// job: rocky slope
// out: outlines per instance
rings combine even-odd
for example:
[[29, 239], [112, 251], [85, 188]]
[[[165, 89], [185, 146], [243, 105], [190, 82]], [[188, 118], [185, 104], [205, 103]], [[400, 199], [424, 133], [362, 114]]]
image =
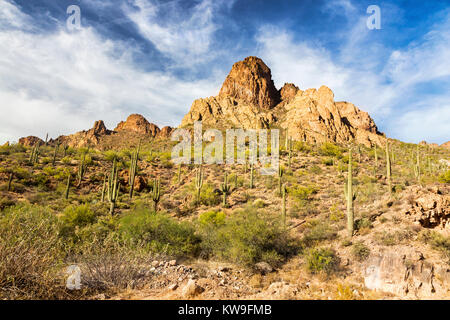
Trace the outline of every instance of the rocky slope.
[[359, 143], [369, 146], [376, 144], [380, 145], [384, 138], [378, 131], [375, 123], [369, 115], [352, 104], [345, 102], [335, 102], [333, 92], [328, 88], [324, 86], [318, 89], [301, 90], [293, 84], [285, 84], [280, 90], [276, 89], [272, 80], [270, 70], [261, 59], [254, 57], [248, 57], [242, 61], [235, 63], [223, 84], [218, 96], [195, 100], [188, 114], [183, 118], [181, 126], [188, 126], [200, 120], [207, 126], [227, 127], [260, 128], [280, 127], [288, 130], [288, 134], [295, 140], [313, 142], [322, 142], [329, 141], [344, 143], [354, 140]]
[[[109, 148], [119, 144], [124, 141], [132, 141], [136, 142], [140, 139], [145, 138], [158, 138], [165, 139], [169, 138], [173, 128], [167, 126], [161, 129], [156, 125], [149, 122], [144, 116], [137, 114], [131, 114], [126, 120], [119, 123], [114, 130], [108, 130], [102, 120], [96, 121], [91, 129], [78, 132], [67, 136], [63, 135], [49, 141], [49, 144], [58, 144], [65, 145], [76, 148], [85, 147], [90, 147], [102, 149]], [[25, 146], [32, 146], [38, 143], [43, 144], [43, 140], [37, 137], [31, 136], [19, 139], [19, 143]]]

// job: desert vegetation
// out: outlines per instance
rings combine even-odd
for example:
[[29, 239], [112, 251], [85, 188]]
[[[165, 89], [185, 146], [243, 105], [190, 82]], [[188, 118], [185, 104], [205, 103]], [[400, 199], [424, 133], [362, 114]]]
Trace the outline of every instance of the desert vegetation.
[[[130, 141], [128, 147], [101, 151], [97, 148], [73, 148], [57, 144], [46, 144], [29, 147], [16, 144], [0, 146], [0, 296], [11, 299], [73, 299], [115, 295], [127, 290], [141, 290], [158, 281], [154, 261], [176, 261], [189, 265], [227, 263], [242, 271], [239, 277], [245, 284], [244, 294], [255, 297], [260, 290], [281, 279], [295, 284], [305, 277], [335, 283], [328, 293], [333, 298], [344, 295], [354, 298], [371, 298], [367, 290], [358, 289], [358, 296], [348, 287], [362, 285], [357, 279], [345, 284], [348, 273], [364, 263], [373, 252], [388, 247], [414, 244], [449, 264], [449, 235], [439, 231], [446, 222], [444, 217], [435, 225], [430, 221], [412, 221], [410, 207], [416, 204], [414, 188], [438, 190], [433, 194], [448, 192], [450, 169], [440, 160], [449, 158], [448, 150], [390, 140], [383, 148], [358, 145], [316, 144], [300, 143], [289, 140], [280, 149], [281, 161], [278, 175], [262, 177], [254, 164], [216, 165], [175, 165], [169, 160], [172, 143], [157, 139]], [[70, 265], [79, 265], [82, 275], [82, 290], [67, 290], [65, 269]], [[319, 297], [308, 286], [299, 297]]]

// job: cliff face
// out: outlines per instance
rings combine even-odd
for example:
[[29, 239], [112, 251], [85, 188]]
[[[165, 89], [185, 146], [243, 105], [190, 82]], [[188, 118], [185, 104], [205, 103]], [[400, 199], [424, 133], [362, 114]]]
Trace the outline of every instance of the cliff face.
[[273, 125], [287, 129], [289, 135], [295, 140], [313, 142], [312, 143], [330, 141], [340, 143], [353, 141], [369, 146], [376, 144], [380, 145], [384, 137], [380, 135], [372, 118], [365, 112], [348, 102], [335, 102], [333, 92], [328, 88], [324, 86], [318, 89], [301, 90], [292, 83], [285, 84], [280, 90], [276, 90], [271, 77], [271, 71], [260, 58], [250, 57], [234, 64], [222, 87], [218, 96], [195, 100], [188, 114], [183, 118], [181, 126], [188, 126], [200, 120], [207, 126], [253, 128], [269, 128]]

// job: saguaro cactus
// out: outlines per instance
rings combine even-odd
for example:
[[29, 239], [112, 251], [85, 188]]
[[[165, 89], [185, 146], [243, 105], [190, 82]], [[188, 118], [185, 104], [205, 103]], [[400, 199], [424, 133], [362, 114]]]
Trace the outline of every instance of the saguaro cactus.
[[29, 160], [31, 164], [34, 164], [38, 162], [38, 158], [40, 153], [39, 147], [40, 147], [38, 142], [32, 149]]
[[60, 144], [58, 142], [55, 146], [54, 152], [53, 156], [52, 165], [55, 166], [56, 160], [57, 155], [59, 147]]
[[113, 215], [114, 213], [116, 202], [118, 198], [120, 187], [118, 177], [118, 170], [117, 166], [116, 159], [114, 159], [112, 168], [111, 173], [108, 179], [108, 185], [107, 194], [108, 200], [110, 203], [110, 215]]
[[160, 200], [160, 179], [156, 179], [156, 177], [153, 182], [152, 195], [152, 200], [154, 204], [154, 211], [157, 212], [157, 206]]
[[105, 173], [104, 177], [102, 190], [101, 197], [101, 202], [104, 202], [105, 196], [106, 187], [107, 183], [107, 176]]
[[77, 175], [78, 181], [77, 186], [80, 186], [86, 170], [85, 157], [86, 159], [86, 153], [83, 153], [81, 161], [78, 167], [78, 171]]
[[138, 163], [140, 148], [140, 141], [139, 144], [136, 150], [132, 153], [131, 158], [129, 172], [129, 184], [130, 188], [129, 195], [130, 199], [132, 199], [134, 190], [134, 185], [135, 179], [138, 169]]
[[285, 183], [282, 187], [282, 219], [283, 227], [286, 228], [286, 201], [287, 189]]
[[14, 176], [14, 172], [12, 169], [10, 172], [10, 177], [9, 175], [7, 190], [8, 192], [11, 191], [12, 181]]
[[420, 155], [419, 146], [417, 145], [416, 162], [415, 167], [414, 165], [414, 170], [416, 178], [418, 183], [420, 183], [421, 172], [420, 167]]
[[282, 178], [284, 173], [284, 169], [280, 166], [279, 167], [278, 173], [279, 181], [279, 195], [282, 196]]
[[250, 189], [253, 189], [254, 187], [254, 165], [255, 164], [251, 163], [250, 168]]
[[353, 190], [352, 169], [352, 150], [350, 146], [349, 150], [348, 173], [347, 182], [344, 186], [344, 194], [346, 198], [347, 206], [347, 228], [348, 236], [351, 237], [353, 236], [354, 228], [354, 219], [353, 202], [356, 198], [356, 194]]
[[181, 178], [182, 168], [182, 164], [180, 163], [178, 167], [178, 185], [182, 184], [181, 183]]
[[289, 137], [288, 153], [288, 165], [290, 169], [291, 166], [292, 150], [292, 139], [290, 138]]
[[203, 185], [203, 169], [201, 165], [200, 165], [196, 174], [195, 186], [197, 191], [196, 198], [197, 204], [199, 204], [200, 203], [200, 199], [201, 189]]
[[71, 176], [70, 171], [68, 174], [66, 187], [65, 192], [65, 199], [68, 199], [69, 195], [70, 188]]
[[228, 179], [227, 172], [225, 172], [224, 177], [224, 182], [220, 185], [223, 196], [223, 206], [225, 207], [227, 206], [226, 202], [227, 198], [227, 196], [229, 193], [231, 189], [230, 185], [228, 183]]
[[387, 139], [386, 140], [386, 168], [388, 187], [389, 193], [392, 193], [392, 189], [391, 172], [391, 163], [389, 151], [389, 143]]

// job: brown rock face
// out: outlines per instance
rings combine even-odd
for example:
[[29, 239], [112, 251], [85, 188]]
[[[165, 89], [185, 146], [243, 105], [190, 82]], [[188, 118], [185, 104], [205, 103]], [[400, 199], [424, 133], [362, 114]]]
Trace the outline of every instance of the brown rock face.
[[224, 98], [232, 98], [243, 103], [256, 106], [261, 110], [269, 110], [280, 102], [280, 95], [274, 85], [271, 75], [271, 71], [262, 60], [256, 57], [246, 57], [248, 58], [234, 64], [229, 74], [225, 80], [219, 93], [219, 97]]
[[204, 126], [213, 126], [219, 128], [228, 128], [237, 127], [247, 129], [253, 129], [268, 128], [272, 125], [288, 129], [288, 133], [294, 140], [320, 143], [328, 141], [342, 143], [353, 141], [369, 146], [376, 144], [381, 146], [385, 138], [379, 133], [373, 120], [368, 114], [350, 103], [344, 102], [335, 102], [333, 92], [325, 86], [318, 89], [301, 90], [293, 84], [287, 83], [278, 91], [274, 88], [270, 70], [261, 59], [254, 57], [249, 57], [235, 64], [227, 77], [218, 96], [195, 100], [188, 114], [183, 118], [181, 126], [190, 126], [196, 121], [202, 121]]
[[299, 88], [293, 84], [291, 83], [285, 83], [283, 87], [280, 90], [280, 92], [281, 100], [288, 103], [294, 98], [299, 90]]
[[157, 126], [153, 124], [148, 122], [142, 115], [136, 114], [131, 114], [127, 119], [124, 123], [124, 121], [120, 122], [114, 130], [118, 132], [123, 131], [133, 131], [140, 134], [147, 135], [154, 137], [158, 134], [160, 130]]
[[44, 144], [44, 141], [41, 139], [35, 136], [27, 136], [29, 137], [24, 137], [19, 139], [19, 144], [23, 145], [24, 146], [30, 147], [35, 145], [39, 143], [40, 144]]
[[406, 213], [414, 222], [419, 224], [423, 227], [428, 228], [435, 228], [450, 232], [450, 187], [445, 185], [438, 187], [423, 188], [418, 186], [411, 187], [410, 192], [413, 197], [410, 203], [410, 208]]
[[173, 133], [174, 128], [173, 128], [169, 126], [166, 126], [162, 128], [158, 135], [159, 138], [161, 138], [165, 139], [170, 138], [172, 131]]
[[80, 148], [78, 147], [97, 146], [102, 136], [109, 135], [113, 132], [107, 129], [103, 121], [100, 120], [95, 122], [93, 128], [86, 131], [85, 130], [71, 135], [58, 137], [54, 142], [73, 147]]
[[440, 147], [450, 149], [450, 141], [449, 141], [447, 142], [446, 142], [441, 145], [440, 146]]

